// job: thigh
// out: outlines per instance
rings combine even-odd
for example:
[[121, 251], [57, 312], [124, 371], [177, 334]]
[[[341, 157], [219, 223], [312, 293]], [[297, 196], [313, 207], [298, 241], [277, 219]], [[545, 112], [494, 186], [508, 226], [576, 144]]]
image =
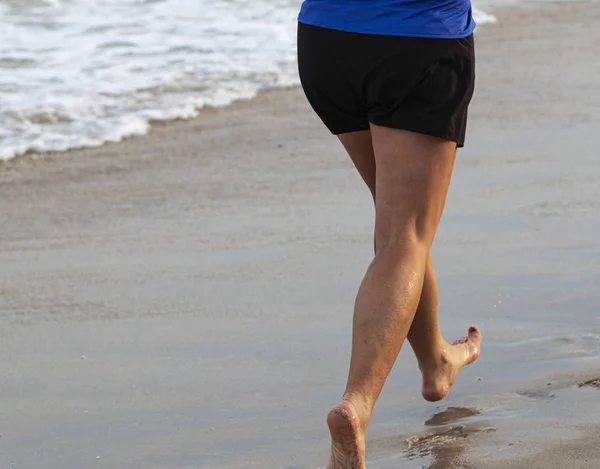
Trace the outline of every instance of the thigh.
[[408, 131], [372, 125], [371, 131], [376, 165], [376, 242], [379, 247], [398, 240], [402, 241], [409, 237], [414, 240], [431, 244], [444, 207], [456, 155], [456, 143], [438, 138]]
[[375, 160], [371, 134], [370, 130], [357, 132], [345, 133], [338, 136], [340, 141], [351, 159], [360, 175], [372, 194], [373, 198], [375, 198], [376, 189], [375, 184], [376, 173]]

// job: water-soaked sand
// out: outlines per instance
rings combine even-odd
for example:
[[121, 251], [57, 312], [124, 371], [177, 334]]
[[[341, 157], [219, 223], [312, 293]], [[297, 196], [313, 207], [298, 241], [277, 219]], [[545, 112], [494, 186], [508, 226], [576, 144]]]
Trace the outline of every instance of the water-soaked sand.
[[[324, 465], [328, 444], [324, 414], [340, 396], [347, 371], [351, 311], [356, 288], [371, 255], [372, 209], [366, 190], [341, 150], [309, 110], [299, 90], [268, 93], [255, 100], [218, 111], [208, 111], [195, 121], [156, 128], [151, 136], [93, 150], [17, 160], [0, 168], [0, 467], [36, 469], [93, 468], [105, 469], [312, 468]], [[467, 147], [460, 153], [446, 212], [433, 250], [441, 288], [442, 326], [449, 339], [461, 336], [472, 321], [482, 328], [486, 341], [482, 360], [465, 370], [447, 402], [427, 404], [419, 398], [419, 376], [409, 349], [404, 350], [376, 409], [368, 444], [369, 468], [595, 468], [600, 466], [597, 387], [576, 385], [600, 377], [600, 240], [599, 82], [600, 65], [593, 44], [600, 44], [600, 6], [580, 2], [528, 12], [499, 12], [500, 23], [478, 31], [478, 89], [472, 109]]]

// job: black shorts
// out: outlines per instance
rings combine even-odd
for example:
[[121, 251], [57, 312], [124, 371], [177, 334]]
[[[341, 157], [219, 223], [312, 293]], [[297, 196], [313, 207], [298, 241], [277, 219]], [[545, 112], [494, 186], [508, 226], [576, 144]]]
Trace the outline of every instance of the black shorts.
[[334, 135], [369, 129], [370, 124], [406, 130], [437, 137], [455, 142], [459, 148], [464, 145], [468, 107], [474, 91], [475, 75], [474, 39], [472, 35], [463, 39], [418, 38], [351, 33], [298, 23], [298, 60], [300, 80], [308, 101], [322, 121]]

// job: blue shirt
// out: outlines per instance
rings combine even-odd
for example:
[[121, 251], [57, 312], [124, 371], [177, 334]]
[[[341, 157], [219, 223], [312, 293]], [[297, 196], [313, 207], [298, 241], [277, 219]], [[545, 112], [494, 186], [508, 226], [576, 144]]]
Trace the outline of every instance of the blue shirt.
[[326, 28], [357, 33], [432, 38], [450, 38], [457, 39], [469, 36], [475, 30], [475, 23], [472, 12], [471, 0], [304, 0], [298, 18], [299, 22]]

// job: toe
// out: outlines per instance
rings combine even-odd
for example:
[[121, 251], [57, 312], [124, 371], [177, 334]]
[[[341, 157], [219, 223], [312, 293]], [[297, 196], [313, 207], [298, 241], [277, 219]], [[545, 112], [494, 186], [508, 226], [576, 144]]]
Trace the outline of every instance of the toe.
[[468, 336], [467, 336], [469, 340], [481, 340], [482, 335], [480, 330], [475, 326], [471, 326], [468, 332]]
[[467, 343], [467, 342], [469, 338], [470, 337], [466, 336], [464, 337], [463, 337], [454, 341], [452, 345], [459, 345]]
[[482, 339], [482, 335], [479, 329], [473, 326], [469, 329], [469, 333], [467, 342], [469, 346], [470, 352], [470, 356], [468, 361], [468, 365], [473, 362], [479, 358]]

